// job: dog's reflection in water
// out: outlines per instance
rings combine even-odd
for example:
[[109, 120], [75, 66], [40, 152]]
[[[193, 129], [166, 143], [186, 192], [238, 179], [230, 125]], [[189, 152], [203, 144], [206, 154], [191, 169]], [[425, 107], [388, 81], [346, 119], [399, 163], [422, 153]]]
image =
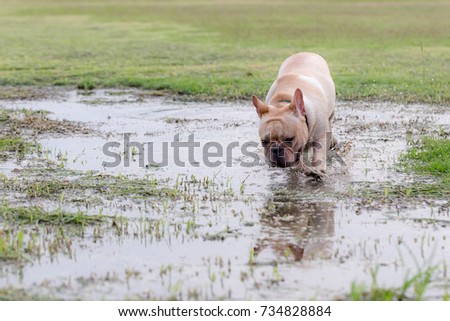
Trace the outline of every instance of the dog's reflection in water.
[[316, 199], [308, 199], [308, 195], [311, 190], [306, 189], [295, 189], [288, 187], [289, 188], [275, 189], [273, 192], [273, 198], [268, 201], [261, 216], [262, 236], [257, 242], [254, 248], [254, 254], [256, 258], [271, 250], [273, 254], [278, 257], [283, 257], [297, 261], [310, 258], [317, 257], [324, 258], [330, 255], [329, 251], [332, 244], [329, 238], [334, 235], [334, 204], [331, 202], [323, 201]]

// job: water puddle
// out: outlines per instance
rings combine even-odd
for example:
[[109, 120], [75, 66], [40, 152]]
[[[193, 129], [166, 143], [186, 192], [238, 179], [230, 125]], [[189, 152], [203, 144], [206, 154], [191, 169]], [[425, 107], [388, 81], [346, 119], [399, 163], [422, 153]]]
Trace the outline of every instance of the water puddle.
[[[251, 104], [175, 102], [163, 98], [143, 97], [139, 91], [96, 91], [91, 96], [69, 91], [62, 100], [8, 101], [0, 103], [4, 108], [12, 108], [50, 111], [48, 118], [82, 123], [96, 132], [85, 135], [40, 135], [39, 140], [49, 162], [61, 164], [61, 171], [74, 172], [74, 176], [88, 175], [97, 182], [110, 179], [105, 185], [71, 187], [55, 198], [35, 197], [19, 192], [5, 191], [3, 198], [14, 205], [40, 205], [47, 209], [61, 208], [120, 218], [98, 226], [86, 226], [81, 230], [66, 230], [64, 238], [70, 245], [51, 252], [52, 233], [41, 229], [37, 237], [43, 248], [38, 259], [32, 257], [24, 262], [0, 262], [0, 288], [20, 288], [47, 297], [59, 299], [185, 299], [282, 300], [347, 298], [353, 282], [370, 285], [376, 269], [378, 286], [397, 287], [424, 267], [437, 266], [438, 274], [427, 294], [429, 298], [441, 297], [446, 290], [445, 260], [450, 256], [450, 222], [448, 200], [412, 200], [395, 198], [388, 202], [372, 195], [378, 190], [386, 194], [386, 186], [415, 184], [418, 178], [395, 170], [398, 154], [407, 149], [407, 135], [420, 135], [444, 128], [449, 131], [450, 114], [446, 108], [417, 105], [404, 106], [386, 103], [339, 103], [336, 112], [335, 130], [340, 140], [347, 143], [349, 151], [342, 152], [345, 166], [335, 160], [323, 182], [312, 181], [294, 170], [270, 168], [264, 163], [257, 133], [257, 116]], [[10, 160], [2, 163], [1, 172], [8, 178], [23, 177], [24, 171], [34, 166], [32, 160], [17, 162]], [[174, 194], [155, 196], [143, 192], [156, 181], [167, 185]], [[190, 153], [185, 146], [175, 151], [171, 144], [187, 142], [191, 138], [199, 145]], [[48, 180], [62, 178], [50, 171], [43, 176]], [[215, 156], [205, 160], [205, 145]], [[122, 182], [123, 177], [145, 183]], [[167, 165], [158, 164], [167, 158]]]

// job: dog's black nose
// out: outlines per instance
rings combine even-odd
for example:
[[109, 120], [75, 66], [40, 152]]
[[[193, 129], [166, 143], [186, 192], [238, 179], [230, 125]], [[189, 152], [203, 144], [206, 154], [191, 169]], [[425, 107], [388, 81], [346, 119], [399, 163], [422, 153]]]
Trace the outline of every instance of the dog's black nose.
[[277, 145], [275, 145], [271, 147], [271, 151], [272, 155], [276, 157], [276, 158], [283, 157], [284, 157], [284, 150], [281, 146]]
[[279, 144], [271, 146], [270, 150], [271, 152], [270, 159], [272, 163], [272, 166], [282, 167], [286, 167], [286, 162], [284, 152], [283, 146], [282, 148]]

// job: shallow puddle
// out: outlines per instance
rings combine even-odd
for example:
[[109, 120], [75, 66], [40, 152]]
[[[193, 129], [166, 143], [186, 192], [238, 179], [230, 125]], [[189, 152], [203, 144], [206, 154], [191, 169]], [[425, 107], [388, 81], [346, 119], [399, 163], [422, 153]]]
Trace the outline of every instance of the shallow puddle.
[[[228, 103], [181, 103], [159, 98], [141, 98], [138, 91], [97, 91], [91, 95], [82, 95], [76, 92], [67, 93], [64, 99], [52, 100], [1, 102], [3, 108], [21, 108], [49, 111], [52, 119], [80, 122], [97, 132], [89, 135], [43, 135], [39, 140], [48, 160], [61, 165], [64, 170], [90, 174], [100, 180], [115, 177], [162, 182], [174, 188], [180, 196], [170, 198], [116, 194], [97, 192], [98, 201], [83, 202], [83, 189], [75, 199], [73, 192], [63, 192], [57, 200], [30, 197], [21, 193], [4, 192], [3, 198], [14, 205], [41, 205], [48, 209], [62, 208], [125, 218], [127, 223], [84, 227], [82, 231], [67, 231], [71, 250], [51, 253], [44, 247], [39, 258], [31, 258], [22, 262], [1, 261], [0, 288], [22, 288], [45, 297], [60, 299], [251, 299], [256, 300], [347, 299], [353, 283], [372, 286], [375, 272], [377, 285], [388, 288], [401, 286], [407, 278], [428, 267], [435, 266], [437, 270], [425, 298], [442, 298], [447, 291], [446, 258], [450, 257], [450, 223], [448, 199], [435, 200], [389, 198], [386, 186], [413, 184], [418, 178], [397, 171], [395, 165], [399, 154], [407, 149], [407, 135], [420, 135], [443, 129], [449, 131], [450, 113], [447, 108], [416, 105], [403, 106], [385, 103], [338, 103], [334, 130], [349, 150], [341, 153], [344, 164], [334, 161], [322, 183], [313, 181], [292, 169], [269, 168], [264, 162], [257, 132], [257, 116], [253, 106]], [[9, 178], [19, 177], [23, 171], [33, 167], [33, 160], [3, 162], [1, 171]], [[190, 155], [187, 148], [181, 146], [178, 153], [170, 146], [174, 141], [187, 142], [190, 135], [198, 144]], [[223, 154], [204, 160], [205, 146], [211, 146], [210, 153], [222, 148]], [[165, 156], [168, 165], [149, 164], [150, 158], [159, 163]], [[386, 196], [382, 201], [371, 195], [375, 190]], [[38, 236], [44, 245], [49, 243], [42, 230]], [[127, 138], [133, 147], [124, 150]], [[124, 153], [130, 155], [128, 165]], [[120, 163], [112, 166], [119, 156]]]

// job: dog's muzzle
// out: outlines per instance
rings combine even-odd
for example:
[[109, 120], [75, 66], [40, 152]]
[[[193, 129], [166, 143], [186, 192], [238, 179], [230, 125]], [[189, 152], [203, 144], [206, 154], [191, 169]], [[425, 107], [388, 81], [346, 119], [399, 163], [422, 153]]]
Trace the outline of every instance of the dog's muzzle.
[[289, 167], [293, 166], [299, 162], [300, 162], [301, 153], [300, 150], [296, 153], [295, 154], [295, 160], [293, 161], [287, 161], [285, 157], [285, 152], [284, 147], [279, 144], [273, 144], [269, 149], [269, 155], [270, 165], [273, 167]]
[[270, 147], [270, 160], [273, 167], [286, 167], [290, 166], [290, 163], [286, 161], [285, 157], [284, 148], [278, 144], [274, 144], [274, 145]]

